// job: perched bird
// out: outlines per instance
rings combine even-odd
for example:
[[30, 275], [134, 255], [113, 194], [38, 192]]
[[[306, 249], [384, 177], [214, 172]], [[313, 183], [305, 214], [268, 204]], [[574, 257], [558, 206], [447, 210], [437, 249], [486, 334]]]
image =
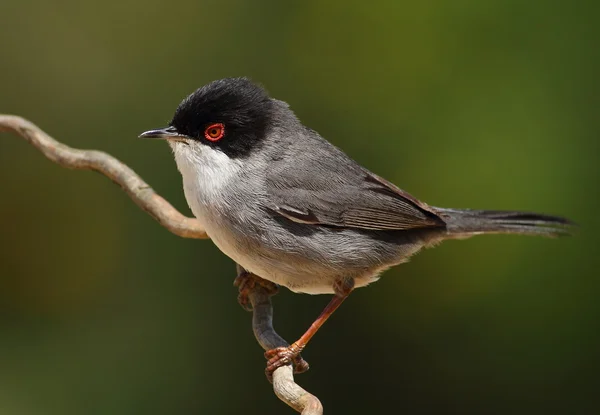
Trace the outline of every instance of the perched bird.
[[182, 176], [185, 196], [191, 209], [217, 247], [247, 272], [241, 275], [255, 275], [269, 282], [286, 287], [295, 292], [315, 294], [335, 294], [329, 304], [305, 334], [289, 347], [267, 351], [267, 372], [294, 361], [299, 372], [308, 368], [298, 356], [309, 340], [354, 288], [362, 287], [377, 280], [382, 271], [405, 261], [421, 249], [448, 239], [460, 239], [480, 234], [499, 233], [551, 236], [567, 235], [570, 222], [564, 218], [528, 212], [449, 209], [430, 206], [361, 166], [314, 131], [302, 124], [285, 102], [270, 97], [264, 89], [246, 78], [230, 78], [210, 82], [181, 101], [168, 127], [143, 133], [140, 137], [166, 139], [172, 148], [177, 166]]

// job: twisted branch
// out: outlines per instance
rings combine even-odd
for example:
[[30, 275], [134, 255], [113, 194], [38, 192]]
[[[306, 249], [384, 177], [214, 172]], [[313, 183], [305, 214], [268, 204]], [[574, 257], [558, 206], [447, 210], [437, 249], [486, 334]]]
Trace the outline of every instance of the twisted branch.
[[55, 140], [32, 123], [18, 116], [6, 115], [0, 115], [0, 132], [5, 131], [14, 133], [22, 137], [39, 150], [50, 160], [64, 167], [75, 169], [93, 170], [103, 174], [119, 185], [137, 205], [147, 212], [163, 226], [176, 235], [186, 238], [207, 239], [208, 237], [199, 222], [195, 219], [185, 217], [163, 198], [159, 195], [129, 167], [110, 155], [96, 150], [82, 150], [69, 147]]
[[[0, 132], [11, 132], [22, 137], [39, 150], [50, 160], [64, 167], [75, 169], [94, 170], [106, 176], [119, 185], [139, 207], [146, 211], [164, 227], [176, 235], [186, 238], [208, 239], [206, 232], [196, 219], [186, 217], [160, 196], [129, 167], [110, 155], [101, 151], [75, 149], [58, 142], [32, 123], [18, 116], [10, 115], [0, 115]], [[323, 410], [319, 400], [295, 383], [292, 366], [284, 366], [273, 372], [273, 386], [275, 394], [288, 405], [304, 415], [321, 415]], [[273, 312], [269, 294], [257, 284], [249, 295], [254, 310], [253, 319], [253, 329], [258, 342], [266, 349], [289, 345], [274, 330], [272, 324]]]
[[[253, 308], [253, 330], [256, 338], [260, 345], [266, 350], [290, 346], [287, 342], [275, 332], [272, 324], [273, 310], [269, 291], [260, 284], [256, 284], [248, 296]], [[273, 374], [273, 385], [275, 393], [279, 398], [297, 411], [305, 415], [321, 415], [323, 412], [323, 408], [319, 400], [313, 395], [306, 391], [294, 382], [292, 363], [291, 364], [276, 369]]]

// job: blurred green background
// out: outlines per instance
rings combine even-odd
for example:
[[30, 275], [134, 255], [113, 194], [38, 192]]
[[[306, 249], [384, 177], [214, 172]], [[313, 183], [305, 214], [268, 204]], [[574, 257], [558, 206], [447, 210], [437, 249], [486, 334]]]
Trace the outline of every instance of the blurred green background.
[[[166, 124], [182, 97], [217, 77], [246, 75], [264, 84], [273, 96], [288, 101], [302, 120], [372, 170], [434, 206], [532, 210], [568, 216], [581, 225], [576, 237], [556, 240], [508, 236], [490, 236], [443, 244], [386, 273], [378, 283], [354, 293], [304, 352], [312, 368], [297, 381], [320, 398], [330, 414], [397, 413], [410, 414], [600, 414], [600, 290], [597, 240], [600, 166], [598, 3], [488, 0], [402, 2], [154, 1], [3, 0], [1, 4], [0, 112], [23, 115], [69, 146], [105, 150], [127, 163], [173, 204], [189, 215], [176, 167], [166, 143], [137, 141], [139, 132]], [[0, 415], [294, 413], [277, 400], [263, 374], [264, 360], [251, 332], [250, 315], [237, 306], [233, 264], [208, 241], [182, 240], [163, 229], [107, 179], [94, 173], [70, 171], [49, 162], [22, 140], [3, 133], [0, 142]], [[299, 337], [329, 299], [325, 296], [295, 295], [284, 289], [275, 299], [275, 325], [289, 341]]]

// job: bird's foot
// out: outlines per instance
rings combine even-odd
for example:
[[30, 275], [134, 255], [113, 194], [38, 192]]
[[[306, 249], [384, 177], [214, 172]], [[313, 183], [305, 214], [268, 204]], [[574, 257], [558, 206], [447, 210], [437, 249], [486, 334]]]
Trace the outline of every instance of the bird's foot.
[[261, 278], [247, 271], [243, 270], [237, 274], [237, 276], [234, 281], [234, 286], [239, 288], [238, 302], [245, 310], [252, 311], [252, 306], [249, 300], [249, 293], [254, 289], [257, 284], [264, 288], [270, 296], [275, 295], [278, 291], [278, 287], [276, 284]]
[[266, 351], [264, 355], [267, 360], [267, 366], [264, 372], [271, 383], [272, 381], [273, 372], [278, 368], [291, 363], [294, 368], [294, 373], [298, 374], [305, 372], [309, 369], [309, 364], [299, 355], [303, 348], [304, 347], [297, 344], [296, 342], [291, 345], [286, 347], [280, 347]]

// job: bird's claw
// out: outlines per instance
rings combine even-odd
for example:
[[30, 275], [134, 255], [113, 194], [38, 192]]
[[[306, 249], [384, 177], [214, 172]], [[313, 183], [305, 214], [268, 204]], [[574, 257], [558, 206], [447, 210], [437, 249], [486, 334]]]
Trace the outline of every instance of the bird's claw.
[[234, 286], [239, 288], [238, 302], [245, 310], [252, 311], [252, 306], [249, 300], [249, 293], [254, 289], [257, 284], [266, 289], [269, 295], [275, 295], [278, 291], [278, 286], [271, 282], [263, 279], [255, 275], [244, 270], [245, 271], [240, 272], [234, 280]]
[[278, 368], [292, 363], [294, 369], [294, 373], [298, 374], [305, 372], [309, 369], [309, 364], [299, 355], [303, 348], [296, 343], [286, 347], [280, 347], [266, 351], [264, 355], [267, 360], [267, 366], [264, 372], [271, 383], [272, 381], [273, 372]]

